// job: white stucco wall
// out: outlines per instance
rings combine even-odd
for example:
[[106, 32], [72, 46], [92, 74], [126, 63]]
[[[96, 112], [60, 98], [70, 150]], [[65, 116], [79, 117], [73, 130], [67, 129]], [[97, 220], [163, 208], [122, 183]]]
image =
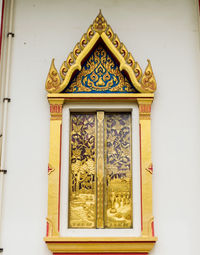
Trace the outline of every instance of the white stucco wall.
[[199, 218], [200, 212], [199, 196], [200, 192], [200, 173], [199, 169], [200, 141], [200, 116], [199, 112], [200, 106], [199, 49], [198, 10], [196, 0], [145, 0], [125, 1], [111, 0], [107, 1], [77, 0], [71, 1], [61, 0], [57, 1], [49, 0], [15, 0], [14, 28], [15, 36], [13, 44], [10, 89], [10, 96], [12, 101], [9, 106], [6, 168], [8, 172], [5, 178], [3, 209], [2, 244], [4, 255], [44, 255], [51, 254], [47, 249], [43, 240], [46, 230], [47, 196], [47, 176], [49, 133], [49, 109], [44, 86], [51, 60], [54, 56], [56, 65], [58, 69], [69, 53], [96, 16], [100, 8], [109, 23], [122, 41], [144, 70], [146, 63], [146, 59], [150, 57], [157, 81], [158, 87], [152, 109], [152, 154], [154, 166], [153, 185], [154, 199], [153, 204], [155, 220], [155, 232], [159, 239], [151, 255], [157, 255], [198, 254], [198, 245], [200, 222]]

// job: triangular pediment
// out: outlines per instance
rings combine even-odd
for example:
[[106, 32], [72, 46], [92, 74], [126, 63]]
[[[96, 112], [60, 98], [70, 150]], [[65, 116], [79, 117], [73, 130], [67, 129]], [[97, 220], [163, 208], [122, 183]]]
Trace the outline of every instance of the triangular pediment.
[[74, 49], [63, 63], [60, 69], [60, 75], [55, 67], [53, 58], [46, 82], [46, 90], [50, 93], [111, 93], [153, 93], [156, 89], [156, 82], [149, 59], [147, 67], [143, 74], [139, 65], [127, 50], [123, 43], [121, 43], [118, 37], [107, 23], [101, 12], [100, 12], [86, 33], [82, 37], [79, 43], [77, 43]]
[[65, 90], [62, 92], [67, 93], [126, 93], [128, 92], [135, 93], [137, 92], [131, 83], [126, 75], [121, 72], [119, 68], [119, 65], [105, 46], [101, 42], [92, 50], [89, 56], [82, 65], [82, 69], [74, 77], [69, 83]]

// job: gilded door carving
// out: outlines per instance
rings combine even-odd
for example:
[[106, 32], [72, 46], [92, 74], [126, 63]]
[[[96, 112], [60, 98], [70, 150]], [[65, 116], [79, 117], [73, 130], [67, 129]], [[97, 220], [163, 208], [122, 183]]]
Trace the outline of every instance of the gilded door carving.
[[69, 228], [132, 228], [132, 190], [131, 147], [131, 113], [105, 113], [103, 110], [96, 113], [71, 113], [70, 154], [70, 179], [69, 216]]

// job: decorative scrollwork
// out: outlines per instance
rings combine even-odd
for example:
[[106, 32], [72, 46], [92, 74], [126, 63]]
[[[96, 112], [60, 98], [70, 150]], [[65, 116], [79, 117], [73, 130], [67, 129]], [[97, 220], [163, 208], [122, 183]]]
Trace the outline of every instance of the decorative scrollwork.
[[137, 61], [135, 64], [134, 72], [138, 81], [139, 81], [142, 75], [142, 71], [139, 64], [138, 63]]
[[52, 92], [58, 87], [61, 83], [61, 81], [56, 68], [55, 69], [54, 60], [53, 58], [51, 65], [47, 78], [46, 83], [46, 90], [51, 93]]
[[95, 19], [92, 25], [88, 28], [87, 32], [83, 35], [81, 39], [76, 45], [65, 61], [63, 63], [60, 69], [60, 75], [63, 80], [62, 83], [55, 67], [53, 61], [47, 78], [46, 85], [46, 90], [51, 93], [56, 92], [58, 93], [64, 90], [68, 85], [72, 78], [75, 71], [78, 70], [80, 71], [83, 62], [88, 55], [88, 53], [92, 51], [97, 42], [98, 44], [100, 37], [108, 47], [116, 52], [115, 56], [118, 61], [123, 64], [123, 69], [125, 69], [128, 74], [133, 85], [138, 92], [145, 93], [153, 93], [156, 89], [156, 83], [155, 78], [153, 74], [152, 68], [149, 59], [148, 61], [148, 65], [143, 75], [142, 76], [142, 71], [138, 63], [134, 59], [132, 55], [126, 48], [124, 44], [120, 41], [119, 37], [115, 34], [110, 26], [105, 19], [100, 11], [98, 15]]
[[86, 61], [82, 67], [82, 69], [74, 78], [69, 84], [64, 92], [73, 92], [77, 93], [84, 92], [101, 92], [106, 93], [113, 92], [111, 93], [118, 92], [130, 92], [134, 93], [136, 92], [134, 88], [126, 77], [120, 72], [119, 68], [114, 61], [108, 52], [100, 45], [94, 50], [89, 59]]
[[109, 228], [130, 228], [132, 225], [132, 199], [131, 188], [132, 184], [131, 161], [131, 117], [130, 113], [107, 113], [105, 116], [106, 122], [105, 135], [106, 139], [105, 146], [105, 167], [106, 179], [105, 192], [106, 196], [105, 201], [105, 226]]
[[107, 27], [107, 23], [101, 12], [101, 9], [98, 15], [94, 21], [93, 24], [93, 28], [96, 32], [100, 33], [104, 32]]
[[77, 43], [73, 50], [69, 55], [66, 61], [64, 61], [60, 69], [60, 74], [63, 80], [64, 80], [67, 73], [70, 68], [73, 64], [75, 64], [77, 58], [84, 49], [87, 44], [89, 43], [93, 36], [94, 36], [95, 32], [92, 25], [88, 28], [88, 29], [87, 33], [84, 34], [81, 39], [79, 43]]
[[96, 197], [95, 199], [96, 175], [95, 167], [96, 161], [96, 122], [94, 114], [83, 114], [73, 113], [71, 116], [71, 140], [70, 171], [70, 193], [69, 216], [69, 226], [73, 228], [94, 228], [96, 223]]
[[152, 69], [150, 60], [146, 60], [148, 61], [148, 64], [145, 70], [144, 75], [143, 74], [141, 81], [142, 79], [141, 87], [142, 85], [142, 88], [148, 92], [154, 92], [156, 89], [156, 83], [154, 75]]

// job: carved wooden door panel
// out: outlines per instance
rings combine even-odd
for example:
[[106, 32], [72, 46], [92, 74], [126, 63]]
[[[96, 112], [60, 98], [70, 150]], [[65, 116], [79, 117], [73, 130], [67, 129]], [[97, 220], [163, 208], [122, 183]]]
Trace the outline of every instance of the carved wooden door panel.
[[70, 132], [70, 160], [69, 207], [69, 227], [74, 228], [132, 228], [132, 180], [131, 137], [131, 113], [122, 112], [120, 113], [99, 111], [95, 113], [71, 113]]

